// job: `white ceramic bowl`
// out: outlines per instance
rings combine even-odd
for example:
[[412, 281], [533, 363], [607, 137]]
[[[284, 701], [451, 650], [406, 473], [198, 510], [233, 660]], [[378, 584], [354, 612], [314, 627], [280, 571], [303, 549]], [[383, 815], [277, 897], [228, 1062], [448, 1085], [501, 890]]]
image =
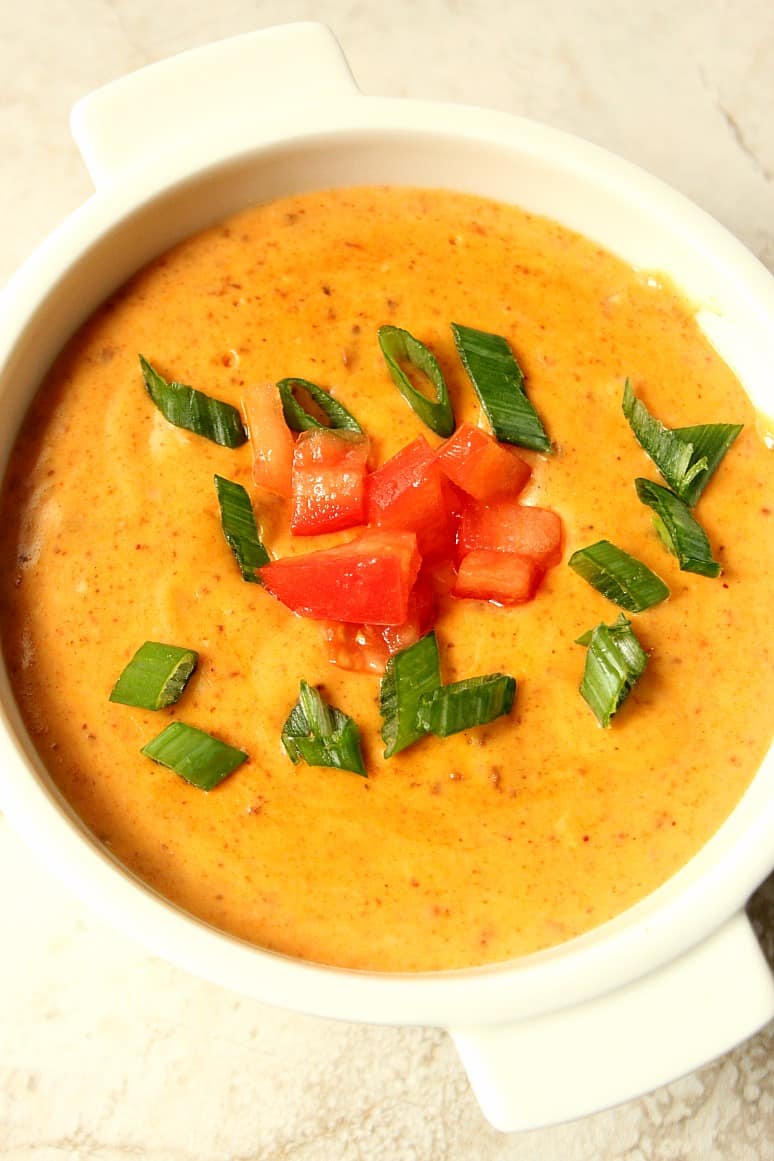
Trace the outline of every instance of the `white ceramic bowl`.
[[[304, 190], [360, 183], [397, 183], [454, 188], [517, 203], [589, 235], [635, 265], [666, 271], [700, 309], [701, 322], [762, 412], [774, 413], [774, 280], [756, 260], [704, 213], [644, 173], [588, 144], [525, 120], [467, 107], [367, 98], [359, 94], [333, 36], [323, 26], [298, 23], [222, 42], [130, 75], [83, 100], [73, 112], [73, 131], [96, 186], [96, 194], [52, 235], [11, 282], [0, 303], [0, 463], [4, 463], [25, 410], [49, 363], [75, 328], [130, 273], [181, 238], [249, 204]], [[694, 860], [647, 900], [582, 938], [515, 962], [452, 973], [385, 975], [314, 966], [248, 946], [197, 921], [164, 901], [109, 858], [58, 795], [26, 735], [3, 672], [0, 676], [0, 800], [7, 814], [57, 873], [109, 918], [156, 952], [213, 981], [270, 1003], [347, 1020], [438, 1025], [451, 1031], [486, 1116], [501, 1130], [535, 1127], [578, 1116], [640, 1094], [708, 1061], [752, 1033], [774, 1014], [774, 983], [744, 913], [745, 902], [774, 864], [774, 756], [771, 752], [734, 814]]]

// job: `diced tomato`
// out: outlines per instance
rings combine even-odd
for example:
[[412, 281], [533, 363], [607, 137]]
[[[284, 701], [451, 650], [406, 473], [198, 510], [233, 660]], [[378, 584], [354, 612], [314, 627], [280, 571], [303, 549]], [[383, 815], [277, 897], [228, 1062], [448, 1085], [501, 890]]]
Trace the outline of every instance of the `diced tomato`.
[[285, 421], [280, 397], [275, 383], [262, 383], [248, 387], [242, 397], [242, 404], [248, 428], [253, 454], [253, 478], [256, 484], [277, 495], [287, 498], [291, 496], [291, 471], [294, 443], [293, 436]]
[[330, 662], [340, 668], [355, 672], [384, 673], [390, 655], [390, 651], [382, 635], [385, 626], [332, 623], [324, 627], [324, 634], [328, 649], [328, 655]]
[[543, 577], [543, 568], [532, 558], [519, 555], [515, 553], [483, 549], [468, 552], [461, 560], [453, 595], [462, 598], [476, 598], [496, 602], [503, 605], [523, 603], [532, 599]]
[[292, 500], [291, 531], [296, 535], [306, 535], [348, 528], [364, 523], [366, 469], [369, 450], [368, 437], [356, 432], [317, 428], [300, 433], [293, 454], [291, 478]]
[[495, 550], [515, 553], [532, 558], [545, 569], [555, 566], [561, 558], [562, 542], [562, 522], [558, 514], [548, 509], [520, 504], [515, 500], [508, 499], [489, 503], [471, 502], [464, 511], [458, 531], [458, 545], [461, 555], [477, 549]]
[[514, 497], [522, 491], [531, 474], [531, 468], [516, 452], [500, 443], [491, 435], [475, 425], [464, 422], [436, 453], [437, 461], [445, 475], [458, 487], [477, 500], [485, 502], [504, 495]]
[[470, 501], [470, 496], [455, 484], [442, 472], [442, 485], [447, 511], [453, 523], [456, 525], [461, 517], [464, 510]]
[[416, 533], [419, 549], [423, 559], [433, 559], [452, 553], [454, 529], [447, 507], [443, 475], [435, 460], [435, 454], [423, 436], [419, 436], [368, 477], [366, 514], [369, 525], [386, 529], [401, 529]]
[[410, 594], [421, 563], [414, 532], [369, 530], [349, 543], [307, 554], [278, 558], [256, 571], [267, 590], [294, 612], [318, 620], [386, 625], [401, 625], [407, 620]]
[[377, 516], [389, 511], [396, 504], [423, 478], [423, 471], [434, 462], [435, 455], [424, 436], [420, 435], [383, 464], [380, 468], [373, 472], [369, 480], [369, 493], [368, 497], [369, 513]]
[[330, 661], [337, 666], [351, 671], [383, 673], [390, 655], [415, 643], [432, 628], [435, 614], [435, 597], [430, 580], [421, 571], [409, 597], [407, 620], [400, 625], [376, 625], [332, 624], [325, 629]]
[[432, 628], [435, 620], [436, 606], [436, 598], [432, 582], [424, 570], [420, 570], [409, 597], [406, 621], [402, 625], [386, 626], [382, 629], [382, 636], [391, 654], [399, 651], [416, 642]]

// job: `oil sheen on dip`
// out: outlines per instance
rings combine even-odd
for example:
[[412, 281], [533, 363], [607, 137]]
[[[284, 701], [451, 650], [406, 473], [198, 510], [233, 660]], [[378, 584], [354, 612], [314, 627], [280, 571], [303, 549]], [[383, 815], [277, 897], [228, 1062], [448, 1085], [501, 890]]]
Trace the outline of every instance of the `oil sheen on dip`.
[[[742, 794], [769, 745], [774, 683], [770, 629], [773, 558], [771, 463], [748, 398], [696, 327], [691, 307], [663, 279], [632, 270], [591, 242], [550, 222], [489, 201], [444, 192], [369, 188], [301, 195], [248, 211], [185, 242], [138, 274], [97, 312], [63, 351], [35, 400], [13, 453], [2, 500], [0, 617], [4, 654], [28, 729], [57, 787], [109, 851], [152, 887], [207, 922], [268, 948], [330, 964], [393, 971], [453, 968], [512, 958], [569, 939], [631, 906], [678, 870], [713, 834]], [[382, 759], [377, 677], [331, 666], [320, 623], [300, 619], [241, 576], [222, 534], [212, 476], [217, 473], [247, 486], [274, 556], [332, 544], [352, 534], [290, 540], [284, 503], [252, 488], [250, 446], [230, 451], [167, 424], [142, 388], [140, 351], [163, 373], [237, 405], [248, 384], [298, 375], [333, 391], [366, 427], [377, 465], [422, 432], [436, 444], [392, 385], [375, 336], [380, 324], [396, 323], [432, 347], [445, 373], [458, 419], [484, 422], [452, 342], [451, 321], [502, 334], [510, 341], [556, 450], [553, 456], [524, 453], [535, 468], [527, 499], [558, 510], [565, 528], [564, 556], [530, 604], [510, 609], [448, 598], [436, 622], [444, 681], [501, 670], [519, 681], [510, 716], [444, 740], [429, 738], [389, 760]], [[696, 507], [724, 573], [716, 580], [681, 572], [653, 532], [652, 515], [635, 497], [634, 477], [660, 479], [621, 414], [625, 377], [652, 412], [670, 426], [729, 421], [746, 425]], [[566, 567], [571, 552], [604, 537], [648, 563], [671, 587], [670, 600], [631, 619], [650, 660], [646, 673], [607, 731], [600, 728], [578, 691], [586, 652], [574, 639], [620, 612]], [[303, 677], [360, 724], [369, 778], [289, 763], [279, 735]], [[134, 651], [149, 638], [199, 650], [200, 666], [178, 705], [155, 714], [109, 702], [110, 689]], [[249, 761], [208, 795], [138, 752], [172, 717], [188, 721], [249, 752]]]

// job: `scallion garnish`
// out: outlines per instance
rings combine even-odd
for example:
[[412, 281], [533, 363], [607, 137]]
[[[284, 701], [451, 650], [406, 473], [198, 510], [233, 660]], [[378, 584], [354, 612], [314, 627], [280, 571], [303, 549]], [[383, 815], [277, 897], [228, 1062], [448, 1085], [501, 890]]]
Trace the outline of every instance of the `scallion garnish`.
[[174, 381], [170, 382], [163, 378], [141, 354], [139, 357], [145, 386], [152, 400], [169, 422], [226, 447], [235, 448], [245, 443], [248, 437], [239, 410], [230, 404], [211, 397], [189, 386]]
[[501, 336], [452, 323], [452, 332], [463, 365], [470, 378], [497, 439], [519, 446], [545, 452], [551, 451], [551, 443], [535, 408], [526, 395], [524, 375], [506, 339]]
[[383, 720], [381, 735], [385, 744], [384, 757], [389, 758], [426, 735], [427, 727], [419, 723], [419, 703], [424, 694], [430, 693], [441, 685], [439, 654], [435, 632], [430, 632], [410, 646], [391, 656], [388, 660], [380, 688], [380, 709]]
[[625, 383], [622, 405], [623, 411], [637, 440], [656, 465], [665, 480], [679, 497], [697, 475], [706, 471], [707, 463], [703, 457], [694, 458], [694, 445], [682, 439], [651, 414], [643, 403], [635, 395], [629, 379]]
[[691, 508], [697, 504], [699, 498], [724, 456], [743, 429], [744, 424], [705, 424], [672, 429], [679, 438], [693, 445], [693, 459], [696, 463], [706, 459], [706, 470], [696, 475], [684, 488], [681, 497]]
[[669, 596], [669, 590], [665, 583], [643, 563], [605, 539], [577, 551], [569, 559], [569, 566], [608, 599], [631, 612], [639, 612], [661, 602]]
[[154, 761], [171, 769], [186, 781], [205, 791], [212, 790], [249, 757], [246, 753], [215, 738], [202, 730], [179, 721], [174, 721], [163, 731], [143, 747], [141, 752]]
[[270, 563], [270, 557], [260, 538], [252, 505], [249, 495], [243, 486], [216, 474], [214, 480], [220, 509], [221, 523], [224, 535], [235, 557], [243, 578], [250, 582], [261, 583], [260, 578], [255, 574], [255, 569]]
[[588, 647], [580, 692], [594, 713], [602, 728], [608, 728], [611, 720], [645, 669], [647, 662], [647, 656], [626, 617], [622, 613], [613, 625], [600, 624], [577, 639], [577, 643]]
[[725, 424], [709, 424], [670, 429], [652, 415], [636, 396], [628, 378], [624, 386], [623, 410], [635, 436], [674, 493], [690, 507], [694, 507], [707, 484], [731, 445], [740, 433], [743, 425]]
[[425, 731], [429, 731], [440, 737], [446, 737], [457, 732], [486, 724], [511, 711], [516, 691], [516, 680], [508, 675], [495, 673], [489, 675], [473, 677], [442, 686], [422, 696], [419, 703], [418, 720]]
[[643, 478], [636, 478], [635, 485], [638, 497], [646, 505], [653, 509], [656, 515], [655, 520], [657, 532], [668, 550], [678, 558], [680, 569], [710, 577], [717, 577], [722, 570], [720, 564], [712, 558], [711, 546], [704, 530], [692, 514], [688, 504], [667, 488]]
[[[384, 325], [378, 329], [378, 341], [394, 383], [418, 416], [430, 429], [440, 436], [447, 437], [454, 431], [455, 421], [444, 377], [436, 358], [426, 346], [404, 329], [390, 325]], [[400, 365], [400, 360], [406, 362], [429, 379], [435, 391], [435, 398], [430, 398], [415, 387]]]
[[302, 679], [298, 701], [291, 711], [283, 727], [281, 741], [288, 756], [295, 765], [303, 761], [311, 766], [330, 767], [351, 771], [367, 778], [367, 772], [363, 760], [359, 729], [353, 719], [338, 709], [325, 702], [318, 690]]
[[295, 377], [280, 380], [277, 384], [281, 399], [285, 419], [291, 430], [299, 432], [325, 426], [304, 407], [296, 397], [295, 393], [298, 389], [306, 392], [327, 418], [331, 428], [362, 432], [362, 427], [346, 408], [328, 392], [307, 380]]
[[139, 708], [157, 710], [173, 704], [179, 699], [198, 662], [198, 653], [194, 650], [147, 640], [137, 651], [121, 673], [109, 696], [111, 701]]

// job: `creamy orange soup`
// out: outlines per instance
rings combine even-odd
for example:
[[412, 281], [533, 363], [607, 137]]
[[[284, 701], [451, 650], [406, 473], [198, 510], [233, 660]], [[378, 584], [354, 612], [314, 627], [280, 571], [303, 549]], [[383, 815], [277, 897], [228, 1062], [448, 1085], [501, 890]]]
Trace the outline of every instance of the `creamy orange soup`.
[[[736, 803], [768, 747], [774, 686], [771, 644], [771, 459], [739, 383], [700, 334], [689, 306], [666, 282], [631, 269], [595, 245], [556, 224], [489, 201], [442, 192], [370, 188], [299, 196], [244, 212], [176, 247], [133, 278], [72, 338], [37, 395], [13, 453], [2, 502], [1, 640], [27, 727], [58, 787], [106, 848], [150, 885], [201, 919], [262, 946], [325, 963], [389, 971], [454, 968], [515, 957], [568, 939], [618, 914], [665, 881], [706, 842]], [[517, 677], [518, 695], [509, 716], [444, 740], [429, 737], [388, 761], [382, 757], [377, 677], [331, 666], [320, 624], [295, 616], [260, 587], [243, 581], [222, 535], [212, 475], [216, 472], [249, 488], [273, 556], [348, 540], [351, 534], [291, 540], [286, 504], [252, 487], [250, 445], [232, 451], [168, 425], [142, 388], [139, 351], [165, 374], [237, 405], [246, 384], [302, 376], [334, 392], [366, 427], [378, 465], [422, 432], [436, 444], [391, 383], [375, 335], [381, 323], [396, 323], [432, 347], [446, 375], [458, 420], [484, 421], [451, 339], [451, 320], [500, 334], [510, 341], [556, 450], [552, 456], [524, 453], [535, 469], [526, 499], [559, 511], [565, 530], [564, 562], [549, 572], [534, 602], [515, 608], [445, 598], [436, 622], [444, 681], [501, 670]], [[621, 396], [626, 376], [652, 412], [671, 426], [723, 421], [745, 425], [696, 509], [724, 571], [717, 581], [682, 572], [654, 534], [651, 513], [635, 497], [634, 477], [660, 478], [622, 417]], [[601, 729], [578, 691], [586, 652], [574, 639], [620, 612], [566, 566], [571, 552], [604, 536], [649, 564], [671, 587], [671, 599], [631, 619], [650, 660], [645, 674], [608, 729]], [[279, 738], [303, 677], [360, 724], [369, 777], [289, 763]], [[155, 713], [109, 702], [115, 679], [141, 643], [151, 638], [199, 650], [200, 666], [177, 706]], [[176, 717], [248, 751], [249, 760], [212, 793], [204, 793], [139, 754], [140, 748]]]

